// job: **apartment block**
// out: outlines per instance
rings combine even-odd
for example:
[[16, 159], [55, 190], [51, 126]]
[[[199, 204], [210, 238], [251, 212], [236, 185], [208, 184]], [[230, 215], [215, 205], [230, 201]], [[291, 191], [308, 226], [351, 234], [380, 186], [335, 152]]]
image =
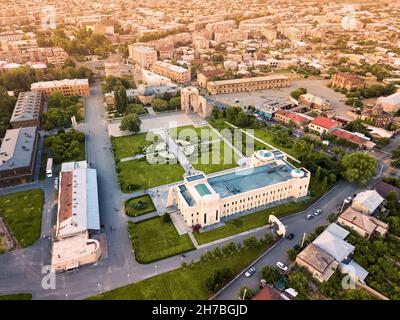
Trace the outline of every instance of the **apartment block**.
[[153, 63], [157, 61], [157, 51], [154, 49], [150, 47], [145, 46], [145, 45], [140, 43], [136, 43], [128, 46], [129, 56], [129, 58], [133, 60], [134, 62], [138, 64], [143, 68], [149, 68]]
[[191, 77], [190, 70], [184, 68], [173, 64], [161, 61], [156, 61], [158, 62], [153, 63], [151, 67], [151, 71], [160, 75], [168, 78], [175, 82], [180, 83], [182, 84], [190, 81]]
[[62, 92], [65, 96], [69, 96], [76, 95], [85, 97], [90, 95], [90, 92], [88, 79], [63, 79], [65, 80], [49, 81], [37, 82], [31, 84], [31, 91], [39, 92], [43, 92], [44, 95], [47, 96], [55, 92]]

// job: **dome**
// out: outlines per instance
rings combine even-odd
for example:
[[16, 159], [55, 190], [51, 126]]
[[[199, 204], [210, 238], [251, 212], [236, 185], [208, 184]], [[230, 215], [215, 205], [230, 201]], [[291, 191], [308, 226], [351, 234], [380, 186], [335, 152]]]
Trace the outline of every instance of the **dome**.
[[291, 172], [291, 176], [295, 178], [302, 178], [304, 176], [304, 172], [300, 169], [293, 169]]
[[155, 93], [154, 89], [150, 87], [147, 87], [143, 85], [141, 85], [140, 87], [139, 85], [138, 91], [138, 95], [141, 96], [153, 96]]

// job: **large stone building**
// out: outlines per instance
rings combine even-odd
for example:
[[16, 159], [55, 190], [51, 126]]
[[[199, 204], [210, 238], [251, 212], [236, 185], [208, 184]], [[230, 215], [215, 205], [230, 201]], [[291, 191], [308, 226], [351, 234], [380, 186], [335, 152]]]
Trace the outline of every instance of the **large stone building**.
[[181, 110], [187, 113], [195, 113], [199, 114], [203, 118], [207, 117], [211, 115], [212, 107], [213, 106], [209, 105], [206, 99], [200, 95], [198, 89], [194, 87], [186, 87], [181, 90]]
[[270, 76], [256, 77], [226, 80], [207, 82], [207, 90], [212, 94], [230, 93], [237, 92], [245, 92], [261, 90], [273, 88], [281, 88], [289, 86], [289, 79], [285, 76], [278, 75], [274, 76]]
[[157, 61], [157, 52], [154, 48], [149, 47], [142, 43], [135, 43], [137, 44], [132, 44], [128, 46], [129, 56], [129, 58], [139, 65], [143, 68], [149, 68], [153, 63]]
[[151, 67], [151, 71], [160, 75], [168, 78], [175, 82], [180, 83], [182, 84], [190, 81], [191, 77], [190, 70], [184, 68], [173, 64], [161, 61], [158, 61], [153, 63]]
[[90, 95], [90, 92], [88, 79], [65, 79], [63, 80], [47, 81], [32, 83], [31, 86], [31, 91], [39, 92], [43, 92], [46, 97], [55, 92], [60, 92], [66, 96], [71, 96], [76, 95], [85, 97]]
[[86, 161], [72, 162], [62, 164], [59, 180], [58, 210], [57, 215], [52, 253], [52, 268], [56, 271], [63, 271], [73, 269], [86, 264], [95, 263], [101, 256], [101, 247], [99, 241], [90, 237], [90, 232], [100, 230], [100, 222], [97, 185], [97, 177], [96, 170], [87, 167]]
[[236, 214], [267, 205], [278, 204], [281, 200], [302, 198], [307, 195], [310, 179], [310, 173], [304, 168], [298, 169], [294, 167], [286, 160], [286, 156], [281, 151], [268, 151], [262, 150], [255, 153], [252, 158], [252, 167], [239, 169], [235, 172], [208, 177], [201, 173], [185, 177], [184, 183], [170, 188], [167, 202], [167, 206], [176, 206], [183, 217], [188, 227], [198, 226], [205, 227], [219, 223]]
[[25, 128], [11, 129], [7, 130], [0, 147], [0, 187], [4, 187], [32, 181], [34, 176], [35, 161], [37, 152], [38, 138], [37, 127], [27, 127]]
[[36, 126], [40, 126], [40, 117], [42, 113], [43, 105], [43, 96], [42, 92], [21, 92], [18, 97], [10, 122], [13, 128], [27, 127]]
[[384, 112], [392, 113], [396, 112], [400, 110], [400, 91], [386, 97], [381, 97], [377, 99], [376, 106], [382, 108]]
[[348, 90], [349, 91], [362, 87], [365, 85], [365, 81], [361, 78], [359, 76], [348, 73], [337, 73], [332, 76], [331, 83], [333, 87], [338, 88], [343, 88]]

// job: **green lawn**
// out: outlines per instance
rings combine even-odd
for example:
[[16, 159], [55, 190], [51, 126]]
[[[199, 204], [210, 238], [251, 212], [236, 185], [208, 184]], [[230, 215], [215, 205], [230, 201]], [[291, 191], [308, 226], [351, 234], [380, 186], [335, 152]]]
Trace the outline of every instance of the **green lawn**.
[[165, 222], [163, 217], [158, 217], [136, 223], [129, 222], [129, 232], [133, 248], [135, 248], [135, 253], [137, 261], [141, 263], [148, 263], [195, 249], [187, 233], [186, 235], [179, 236], [172, 221]]
[[179, 163], [177, 164], [164, 164], [160, 163], [150, 164], [144, 158], [124, 162], [120, 162], [117, 166], [118, 176], [121, 186], [121, 190], [124, 192], [131, 192], [128, 188], [129, 185], [136, 185], [136, 190], [141, 190], [178, 181], [183, 180], [184, 170]]
[[237, 274], [258, 257], [260, 254], [266, 250], [267, 245], [263, 245], [256, 248], [240, 250], [233, 255], [220, 257], [217, 261], [215, 259], [201, 263], [195, 263], [184, 269], [180, 268], [136, 283], [119, 288], [91, 298], [97, 300], [193, 300], [204, 300], [208, 299], [210, 295], [205, 285], [206, 279], [213, 275], [215, 271], [223, 267], [229, 267], [235, 276]]
[[21, 293], [19, 294], [14, 294], [4, 295], [0, 295], [0, 300], [30, 300], [32, 299], [32, 295], [29, 293]]
[[283, 204], [275, 207], [269, 208], [234, 219], [226, 222], [224, 226], [219, 227], [202, 233], [193, 233], [199, 245], [230, 236], [249, 230], [266, 225], [268, 222], [268, 218], [271, 213], [278, 217], [281, 217], [304, 210], [310, 203], [303, 202], [292, 202]]
[[157, 211], [156, 210], [152, 201], [151, 197], [148, 195], [144, 195], [139, 197], [128, 199], [125, 203], [125, 211], [126, 215], [133, 217], [138, 216], [155, 211]]
[[140, 134], [118, 137], [112, 139], [112, 144], [116, 160], [120, 160], [120, 159], [133, 156], [136, 154], [141, 153], [141, 147], [151, 145], [153, 141], [146, 141], [147, 133], [142, 133], [144, 134]]
[[[254, 129], [254, 136], [275, 147], [292, 156], [295, 157], [297, 156], [294, 151], [294, 150], [290, 148], [286, 148], [281, 146], [276, 145], [273, 141], [273, 137], [272, 134], [265, 130], [261, 129]], [[255, 140], [256, 146], [263, 145], [260, 142], [256, 141]], [[264, 145], [265, 147], [265, 149], [268, 149], [268, 147]]]
[[32, 245], [40, 238], [42, 210], [44, 199], [43, 191], [40, 189], [32, 189], [34, 190], [25, 191], [2, 196], [0, 196], [0, 213], [4, 218], [5, 221], [21, 247], [26, 247]]
[[184, 140], [188, 137], [190, 137], [192, 143], [201, 143], [201, 141], [221, 141], [212, 143], [212, 151], [209, 150], [209, 145], [203, 144], [201, 147], [200, 153], [196, 153], [188, 157], [190, 161], [196, 169], [202, 171], [207, 174], [233, 168], [238, 166], [237, 162], [239, 159], [238, 155], [233, 150], [233, 149], [226, 145], [219, 135], [211, 131], [211, 128], [207, 126], [200, 127], [196, 127], [189, 125], [170, 129], [170, 135], [175, 139], [179, 137]]

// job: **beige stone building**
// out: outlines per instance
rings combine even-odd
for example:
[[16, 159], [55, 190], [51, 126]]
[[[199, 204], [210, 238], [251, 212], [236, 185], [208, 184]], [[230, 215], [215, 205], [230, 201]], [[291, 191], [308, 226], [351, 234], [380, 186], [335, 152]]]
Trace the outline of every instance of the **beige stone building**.
[[[188, 227], [199, 226], [204, 227], [222, 222], [236, 214], [268, 205], [279, 204], [281, 200], [302, 198], [307, 195], [310, 178], [310, 173], [305, 168], [297, 169], [290, 164], [283, 153], [277, 150], [273, 151], [262, 150], [255, 153], [252, 158], [252, 167], [239, 169], [234, 172], [208, 177], [201, 173], [190, 176], [184, 178], [184, 183], [170, 188], [167, 202], [167, 206], [176, 206]], [[225, 154], [224, 159], [229, 159]]]
[[157, 61], [153, 63], [151, 67], [151, 71], [155, 73], [168, 78], [175, 82], [180, 83], [182, 84], [190, 81], [191, 77], [190, 70], [184, 68], [173, 64], [161, 61]]
[[13, 128], [40, 126], [40, 117], [42, 113], [43, 105], [43, 96], [42, 92], [21, 92], [18, 97], [13, 113], [11, 117], [10, 122]]
[[212, 107], [213, 106], [209, 105], [206, 99], [200, 95], [198, 89], [194, 87], [186, 87], [181, 89], [181, 110], [187, 113], [198, 113], [201, 117], [205, 118], [211, 115]]
[[332, 76], [331, 83], [333, 87], [340, 88], [344, 88], [348, 90], [348, 91], [357, 89], [358, 88], [362, 87], [365, 85], [365, 81], [361, 78], [359, 76], [348, 73], [337, 73]]
[[289, 86], [289, 79], [285, 76], [278, 75], [274, 76], [255, 77], [238, 79], [228, 80], [215, 81], [207, 83], [207, 90], [212, 94], [230, 93], [237, 92], [245, 92], [261, 90], [275, 88], [281, 88]]
[[43, 92], [44, 95], [47, 96], [55, 92], [62, 92], [65, 96], [69, 96], [76, 95], [85, 97], [90, 95], [90, 92], [88, 79], [65, 79], [63, 80], [47, 81], [32, 83], [31, 86], [31, 91], [39, 92]]
[[154, 49], [145, 45], [144, 43], [136, 43], [128, 46], [129, 56], [130, 59], [141, 66], [143, 68], [149, 68], [153, 63], [157, 61], [157, 51]]

